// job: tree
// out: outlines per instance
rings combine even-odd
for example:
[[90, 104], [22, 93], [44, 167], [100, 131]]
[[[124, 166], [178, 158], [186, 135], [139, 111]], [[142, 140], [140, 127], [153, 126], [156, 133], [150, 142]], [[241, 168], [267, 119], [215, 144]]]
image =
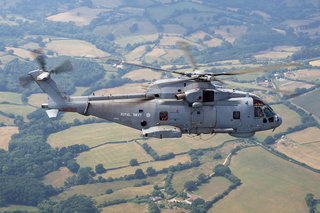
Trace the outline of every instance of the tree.
[[97, 174], [101, 174], [106, 172], [106, 170], [103, 165], [104, 164], [97, 164], [95, 168], [95, 170]]
[[148, 176], [153, 176], [157, 174], [156, 170], [151, 167], [148, 167], [146, 171]]
[[142, 179], [146, 177], [143, 171], [141, 170], [143, 169], [137, 169], [135, 172], [134, 177], [137, 179]]
[[70, 171], [74, 173], [78, 172], [78, 171], [80, 167], [80, 165], [76, 163], [77, 162], [73, 159], [69, 160], [67, 163], [67, 167]]
[[132, 25], [129, 29], [131, 33], [136, 33], [138, 30], [138, 23], [137, 25], [136, 23]]
[[137, 160], [138, 159], [131, 159], [129, 163], [131, 167], [132, 166], [138, 166], [139, 164]]
[[149, 202], [148, 212], [151, 213], [161, 213], [161, 212], [158, 206], [153, 202]]
[[59, 213], [75, 213], [73, 212], [82, 213], [89, 213], [87, 212], [94, 213], [99, 213], [99, 211], [95, 205], [94, 201], [91, 198], [84, 195], [74, 195], [72, 196], [66, 200], [62, 201], [57, 205], [55, 207], [54, 212]]
[[221, 164], [218, 164], [213, 170], [213, 171], [215, 174], [215, 176], [223, 176], [227, 174], [231, 174], [231, 170], [229, 169], [230, 168]]
[[207, 182], [207, 178], [208, 179], [206, 175], [203, 173], [201, 173], [197, 178], [199, 183], [203, 183]]
[[106, 194], [110, 194], [114, 192], [113, 191], [112, 189], [107, 189], [106, 192]]
[[271, 145], [275, 143], [275, 141], [273, 137], [272, 136], [269, 136], [264, 140], [264, 144], [269, 145]]
[[222, 158], [222, 155], [220, 153], [216, 153], [213, 157], [213, 159], [217, 160]]
[[90, 174], [90, 173], [92, 169], [90, 167], [86, 167], [84, 168], [80, 168], [77, 173], [76, 184], [79, 185], [83, 185], [88, 183], [90, 179], [92, 179], [91, 175]]
[[184, 188], [188, 191], [192, 191], [197, 190], [196, 182], [194, 181], [187, 181], [186, 183], [185, 181]]

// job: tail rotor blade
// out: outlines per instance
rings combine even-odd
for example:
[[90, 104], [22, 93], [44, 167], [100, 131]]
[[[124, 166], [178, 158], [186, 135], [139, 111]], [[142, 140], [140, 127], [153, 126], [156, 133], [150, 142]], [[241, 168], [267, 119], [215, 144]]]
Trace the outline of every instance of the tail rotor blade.
[[46, 71], [46, 63], [44, 54], [42, 49], [36, 49], [32, 51], [32, 54], [35, 58], [43, 71]]
[[72, 72], [73, 70], [73, 68], [71, 62], [68, 60], [65, 61], [60, 65], [54, 69], [49, 72], [57, 74], [59, 73], [68, 72]]
[[21, 76], [19, 77], [19, 81], [22, 87], [24, 88], [28, 87], [33, 80], [33, 78], [29, 75], [25, 75], [27, 76]]

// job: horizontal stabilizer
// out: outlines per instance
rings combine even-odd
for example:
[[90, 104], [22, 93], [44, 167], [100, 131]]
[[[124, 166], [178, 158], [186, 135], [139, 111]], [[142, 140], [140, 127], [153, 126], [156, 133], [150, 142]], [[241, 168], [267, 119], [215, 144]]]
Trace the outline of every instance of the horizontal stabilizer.
[[51, 110], [46, 110], [46, 112], [49, 118], [53, 118], [57, 117], [59, 110], [57, 109], [49, 109]]

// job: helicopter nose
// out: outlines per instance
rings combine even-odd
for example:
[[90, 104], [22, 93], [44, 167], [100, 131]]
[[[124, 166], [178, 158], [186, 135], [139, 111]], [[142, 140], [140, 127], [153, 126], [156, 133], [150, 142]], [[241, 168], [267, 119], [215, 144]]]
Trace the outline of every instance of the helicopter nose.
[[282, 123], [282, 119], [280, 115], [278, 114], [274, 116], [276, 117], [275, 118], [277, 127], [281, 125]]

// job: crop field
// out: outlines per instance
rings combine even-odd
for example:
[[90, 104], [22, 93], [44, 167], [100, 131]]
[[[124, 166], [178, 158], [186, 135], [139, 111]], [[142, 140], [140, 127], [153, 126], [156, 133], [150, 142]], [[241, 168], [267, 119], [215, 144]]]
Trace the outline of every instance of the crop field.
[[178, 153], [187, 152], [191, 149], [195, 149], [204, 148], [214, 147], [219, 145], [225, 141], [235, 139], [234, 137], [230, 136], [227, 134], [217, 134], [215, 135], [207, 135], [195, 136], [183, 135], [182, 138], [175, 138], [169, 139], [165, 138], [160, 140], [158, 139], [150, 139], [146, 141], [141, 141], [141, 143], [147, 142], [159, 155], [165, 154], [169, 152]]
[[15, 205], [11, 205], [7, 207], [1, 207], [0, 209], [0, 213], [15, 212], [23, 212], [34, 213], [38, 213], [39, 211], [39, 209], [35, 207], [29, 206]]
[[160, 79], [161, 75], [161, 73], [159, 72], [152, 71], [148, 69], [140, 69], [128, 73], [123, 76], [123, 78], [128, 78], [132, 80], [142, 80], [142, 79], [150, 81], [156, 79]]
[[3, 65], [4, 65], [10, 62], [15, 59], [16, 59], [16, 56], [8, 55], [2, 55], [4, 56], [0, 56], [0, 60]]
[[145, 53], [146, 51], [146, 47], [144, 46], [140, 46], [131, 51], [126, 55], [126, 59], [129, 61], [140, 59]]
[[207, 183], [200, 186], [197, 191], [193, 192], [195, 195], [199, 196], [203, 199], [207, 201], [209, 201], [211, 200], [218, 195], [222, 194], [231, 184], [231, 182], [225, 178], [221, 177], [214, 177]]
[[242, 35], [246, 33], [248, 27], [244, 26], [228, 25], [230, 26], [223, 26], [218, 28], [214, 27], [215, 34], [219, 34], [220, 35], [229, 42], [232, 43], [238, 38]]
[[304, 199], [307, 193], [312, 193], [317, 194], [320, 189], [320, 174], [315, 173], [277, 157], [267, 152], [261, 148], [249, 148], [239, 152], [236, 156], [233, 157], [230, 167], [232, 172], [239, 178], [240, 178], [243, 184], [239, 186], [237, 190], [233, 191], [227, 197], [215, 204], [209, 212], [257, 212], [257, 209], [270, 212], [295, 213], [307, 212], [307, 207]]
[[305, 80], [311, 82], [315, 82], [320, 80], [320, 70], [318, 69], [305, 69], [301, 70], [293, 71], [287, 74], [288, 78], [293, 79], [298, 79]]
[[299, 82], [287, 80], [283, 82], [278, 82], [279, 84], [279, 89], [284, 90], [293, 91], [297, 88], [304, 88], [308, 89], [314, 86], [313, 84], [308, 84], [303, 82]]
[[102, 57], [109, 56], [109, 53], [107, 53], [101, 50], [96, 48], [96, 46], [88, 42], [80, 40], [65, 39], [61, 40], [54, 40], [46, 45], [46, 48], [54, 51], [58, 53], [58, 55], [77, 56], [98, 57]]
[[69, 171], [70, 170], [66, 167], [62, 167], [57, 171], [52, 172], [45, 176], [43, 181], [45, 184], [49, 184], [54, 186], [55, 187], [63, 187], [66, 179], [67, 178], [73, 175], [73, 173]]
[[110, 144], [104, 145], [100, 147], [95, 148], [87, 152], [81, 153], [76, 159], [82, 168], [88, 166], [94, 168], [96, 164], [102, 163], [106, 169], [129, 165], [130, 159], [137, 159], [138, 162], [142, 162], [151, 160], [152, 158], [144, 151], [142, 147], [137, 144], [133, 142], [128, 143], [124, 143]]
[[96, 197], [95, 198], [98, 204], [102, 204], [105, 201], [115, 200], [120, 198], [120, 197], [124, 199], [130, 199], [134, 198], [138, 195], [139, 196], [143, 196], [151, 193], [153, 189], [153, 185], [145, 185], [147, 186], [135, 187], [129, 187], [112, 192], [114, 193], [108, 194], [107, 194]]
[[[101, 183], [82, 185], [71, 187], [71, 190], [65, 191], [54, 197], [53, 196], [53, 200], [62, 200], [66, 199], [71, 196], [77, 194], [84, 194], [88, 196], [92, 196], [93, 198], [98, 197], [105, 194], [105, 193], [107, 189], [111, 189], [115, 192], [129, 187], [133, 187], [136, 183], [140, 183], [143, 181], [141, 180], [132, 180], [128, 181], [120, 181]], [[145, 179], [146, 181], [152, 183], [149, 185], [155, 185], [153, 184], [161, 185], [162, 182], [165, 177], [165, 175], [160, 175], [153, 177], [149, 177]]]
[[32, 95], [28, 97], [28, 103], [33, 106], [40, 108], [42, 104], [47, 103], [48, 103], [48, 95], [43, 93], [40, 93], [36, 94], [32, 94]]
[[280, 115], [282, 119], [282, 124], [277, 128], [273, 131], [274, 130], [269, 130], [260, 132], [256, 132], [256, 134], [255, 136], [261, 141], [263, 141], [268, 135], [272, 136], [275, 134], [286, 131], [289, 127], [294, 127], [300, 124], [301, 124], [301, 117], [294, 111], [282, 104], [277, 104], [279, 105], [271, 105], [274, 111]]
[[11, 113], [15, 115], [19, 115], [23, 116], [26, 121], [27, 119], [27, 115], [35, 110], [35, 108], [30, 106], [22, 105], [3, 104], [2, 104], [0, 104], [0, 111], [7, 113]]
[[79, 121], [83, 121], [87, 119], [94, 118], [96, 117], [90, 116], [84, 116], [78, 113], [63, 112], [58, 113], [60, 114], [61, 113], [62, 115], [61, 121], [63, 121], [67, 123], [73, 123], [74, 121], [74, 119], [78, 119]]
[[6, 48], [7, 51], [12, 50], [13, 50], [13, 54], [19, 57], [26, 59], [32, 60], [33, 58], [30, 52], [30, 51], [20, 48], [17, 48], [10, 47]]
[[[151, 22], [147, 21], [141, 21], [134, 18], [132, 18], [125, 21], [124, 21], [120, 24], [106, 25], [102, 26], [98, 26], [93, 32], [96, 34], [104, 35], [109, 33], [109, 31], [113, 33], [116, 39], [120, 39], [124, 37], [128, 37], [138, 35], [144, 35], [155, 34], [157, 33], [157, 29], [155, 27]], [[136, 33], [132, 33], [130, 30], [130, 27], [135, 24], [139, 25], [138, 26], [138, 29]], [[137, 43], [138, 41], [133, 40], [133, 43]]]
[[128, 212], [129, 209], [130, 211], [130, 213], [148, 213], [148, 205], [146, 204], [142, 204], [128, 203], [124, 203], [126, 204], [115, 205], [103, 208], [102, 211], [102, 213], [119, 213]]
[[104, 143], [109, 142], [125, 141], [137, 138], [140, 136], [140, 132], [131, 128], [122, 126], [118, 124], [112, 123], [101, 123], [97, 124], [93, 124], [76, 126], [54, 134], [51, 134], [48, 139], [48, 143], [53, 147], [61, 147], [68, 146], [76, 144], [84, 144], [90, 147], [96, 146]]
[[152, 62], [160, 59], [161, 57], [162, 56], [166, 54], [166, 51], [164, 49], [158, 48], [154, 48], [153, 50], [145, 55], [145, 58], [146, 62], [152, 63], [150, 62]]
[[49, 16], [47, 19], [51, 21], [64, 22], [75, 22], [75, 24], [81, 26], [90, 24], [91, 21], [95, 18], [96, 18], [99, 13], [106, 11], [109, 11], [105, 9], [94, 9], [86, 7], [78, 7], [80, 8], [73, 9], [66, 12], [57, 14], [52, 16]]
[[144, 93], [149, 85], [149, 83], [129, 83], [131, 84], [126, 84], [122, 86], [113, 88], [103, 89], [99, 90], [94, 92], [96, 96], [101, 95], [119, 94], [142, 93]]
[[173, 33], [184, 34], [186, 31], [186, 29], [180, 25], [176, 24], [164, 24], [163, 27], [163, 32], [165, 33], [169, 33], [169, 34]]
[[316, 89], [318, 90], [315, 90], [306, 94], [294, 98], [293, 103], [298, 105], [300, 106], [311, 113], [319, 117], [320, 118], [319, 104], [320, 90], [320, 89]]
[[[132, 44], [141, 42], [154, 41], [158, 38], [158, 33], [154, 33], [156, 34], [142, 35], [135, 35], [124, 37], [117, 38], [115, 42], [121, 46], [124, 47], [128, 44]], [[97, 28], [99, 28], [98, 26]]]
[[1, 134], [0, 141], [0, 149], [8, 150], [8, 146], [12, 135], [17, 133], [19, 132], [18, 127], [0, 127], [0, 136]]
[[0, 103], [4, 103], [2, 102], [13, 104], [22, 104], [21, 98], [21, 94], [17, 93], [9, 92], [0, 92]]
[[320, 158], [319, 154], [320, 150], [320, 139], [319, 137], [320, 133], [320, 129], [316, 127], [311, 127], [304, 130], [292, 133], [281, 139], [277, 141], [276, 149], [281, 152], [294, 159], [301, 162], [305, 163], [313, 168], [320, 169]]
[[[148, 167], [152, 167], [156, 170], [160, 170], [164, 168], [167, 168], [172, 165], [177, 165], [178, 163], [182, 163], [189, 162], [190, 158], [188, 154], [184, 155], [175, 156], [175, 158], [163, 161], [152, 161], [145, 163], [133, 167], [129, 166], [124, 168], [107, 171], [107, 173], [100, 175], [105, 178], [112, 177], [114, 178], [119, 177], [130, 174], [134, 174], [136, 170], [136, 169], [140, 168], [145, 172]], [[123, 162], [123, 166], [129, 165], [129, 161], [132, 160], [128, 158], [127, 161]], [[145, 154], [143, 149], [141, 152], [136, 154], [138, 154], [144, 156]], [[104, 164], [105, 168], [109, 168], [112, 166], [105, 165]], [[137, 157], [137, 159], [139, 163], [139, 159]]]
[[0, 114], [0, 123], [2, 123], [8, 126], [10, 126], [14, 125], [14, 119], [12, 118], [10, 118]]

